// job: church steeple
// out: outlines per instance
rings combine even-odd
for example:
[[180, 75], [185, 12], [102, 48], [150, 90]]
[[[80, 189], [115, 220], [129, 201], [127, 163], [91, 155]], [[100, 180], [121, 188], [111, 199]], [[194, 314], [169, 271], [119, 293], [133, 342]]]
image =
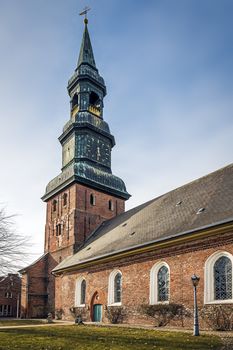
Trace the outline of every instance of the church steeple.
[[85, 25], [82, 41], [77, 67], [78, 67], [82, 64], [88, 64], [91, 66], [96, 68], [96, 66], [93, 52], [89, 34], [87, 26], [88, 22], [87, 18], [86, 17], [84, 21]]
[[114, 136], [110, 132], [109, 126], [103, 119], [103, 109], [104, 105], [103, 100], [106, 94], [106, 87], [103, 79], [100, 75], [96, 66], [89, 34], [87, 26], [88, 21], [86, 17], [83, 23], [85, 23], [83, 36], [80, 50], [78, 64], [71, 78], [68, 82], [68, 91], [70, 98], [70, 119], [64, 126], [62, 135], [59, 138], [62, 148], [62, 173], [54, 179], [47, 185], [45, 194], [42, 199], [46, 200], [62, 189], [73, 182], [85, 184], [99, 190], [116, 196], [125, 200], [130, 196], [127, 191], [124, 182], [119, 178], [112, 174], [111, 167], [111, 151], [115, 144]]
[[87, 26], [88, 20], [85, 18], [84, 22], [85, 24], [83, 36], [80, 50], [78, 63], [74, 73], [68, 83], [68, 92], [71, 98], [70, 102], [71, 106], [71, 118], [75, 116], [79, 112], [83, 111], [87, 111], [101, 118], [103, 117], [103, 99], [106, 94], [106, 87], [103, 78], [99, 74], [95, 61], [90, 38]]

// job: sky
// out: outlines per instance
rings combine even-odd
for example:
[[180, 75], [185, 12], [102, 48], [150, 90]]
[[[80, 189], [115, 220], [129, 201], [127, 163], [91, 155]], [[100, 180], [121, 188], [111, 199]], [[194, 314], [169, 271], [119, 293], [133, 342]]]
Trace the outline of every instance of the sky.
[[43, 253], [45, 214], [46, 205], [40, 198], [44, 193], [46, 184], [60, 172], [62, 151], [58, 141], [62, 128], [69, 118], [69, 97], [65, 88], [76, 67], [84, 25], [79, 13], [87, 5], [91, 7], [89, 14], [89, 30], [97, 66], [106, 83], [108, 94], [105, 98], [104, 117], [117, 141], [112, 153], [112, 172], [124, 180], [128, 191], [132, 196], [125, 206], [129, 209], [229, 164], [233, 162], [233, 24], [232, 20], [233, 0], [88, 0], [0, 0], [0, 144], [1, 160], [0, 183], [0, 206], [6, 208], [7, 214], [16, 214], [15, 221], [17, 232], [30, 237], [30, 262]]

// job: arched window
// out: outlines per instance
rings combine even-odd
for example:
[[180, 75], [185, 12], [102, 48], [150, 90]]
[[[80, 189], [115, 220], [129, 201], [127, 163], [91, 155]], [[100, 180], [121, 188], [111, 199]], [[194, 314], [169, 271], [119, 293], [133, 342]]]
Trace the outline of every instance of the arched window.
[[55, 200], [53, 200], [52, 205], [53, 212], [55, 212], [57, 208], [57, 201]]
[[157, 275], [158, 283], [158, 301], [168, 301], [169, 297], [169, 272], [167, 267], [166, 266], [162, 266], [159, 270]]
[[67, 197], [68, 197], [67, 193], [64, 193], [63, 196], [63, 206], [66, 206], [67, 204]]
[[108, 296], [108, 305], [121, 305], [122, 299], [122, 274], [119, 270], [115, 270], [111, 272], [109, 277]]
[[226, 252], [216, 252], [208, 258], [205, 264], [205, 288], [204, 299], [205, 303], [222, 303], [226, 302], [231, 303], [233, 302], [232, 293], [233, 284], [232, 281], [232, 267], [233, 257], [230, 253]]
[[154, 304], [166, 302], [169, 302], [170, 288], [170, 276], [169, 267], [167, 263], [163, 262], [160, 262], [155, 264], [152, 268], [150, 272], [150, 304]]
[[75, 306], [78, 307], [83, 307], [85, 306], [86, 298], [86, 282], [84, 278], [82, 277], [76, 281], [75, 294]]
[[94, 206], [96, 203], [95, 195], [93, 194], [91, 194], [90, 197], [90, 204]]
[[100, 106], [100, 101], [99, 97], [96, 93], [92, 91], [90, 94], [89, 99], [90, 106], [91, 105], [98, 107]]
[[109, 210], [113, 211], [114, 209], [113, 201], [111, 200], [110, 199], [108, 205], [109, 203], [108, 207], [109, 205]]
[[72, 109], [76, 106], [78, 105], [78, 96], [79, 95], [75, 94], [72, 99], [71, 102], [71, 107]]
[[86, 294], [86, 281], [84, 280], [82, 280], [81, 285], [81, 294], [80, 298], [81, 300], [81, 304], [85, 304]]
[[114, 303], [120, 303], [121, 301], [121, 280], [122, 278], [121, 273], [118, 272], [116, 276], [115, 275], [114, 284]]
[[62, 233], [62, 225], [61, 224], [57, 224], [56, 227], [56, 236], [60, 236]]
[[228, 257], [224, 256], [220, 257], [214, 264], [214, 292], [215, 300], [223, 300], [232, 299], [232, 265], [231, 261]]

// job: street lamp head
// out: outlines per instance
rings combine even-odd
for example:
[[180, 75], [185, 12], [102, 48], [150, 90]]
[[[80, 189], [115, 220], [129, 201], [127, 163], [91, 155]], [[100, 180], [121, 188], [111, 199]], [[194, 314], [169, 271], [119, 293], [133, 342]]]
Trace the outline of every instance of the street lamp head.
[[201, 277], [199, 277], [194, 274], [191, 278], [194, 288], [195, 287], [198, 285], [200, 278]]

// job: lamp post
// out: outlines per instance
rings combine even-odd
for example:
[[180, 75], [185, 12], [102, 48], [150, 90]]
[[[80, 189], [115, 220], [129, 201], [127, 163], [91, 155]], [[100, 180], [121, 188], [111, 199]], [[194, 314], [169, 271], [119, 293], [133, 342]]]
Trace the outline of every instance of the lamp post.
[[197, 286], [199, 282], [200, 278], [201, 277], [198, 277], [194, 274], [191, 278], [194, 289], [194, 330], [193, 335], [195, 336], [199, 336], [199, 327], [198, 316], [197, 299]]

